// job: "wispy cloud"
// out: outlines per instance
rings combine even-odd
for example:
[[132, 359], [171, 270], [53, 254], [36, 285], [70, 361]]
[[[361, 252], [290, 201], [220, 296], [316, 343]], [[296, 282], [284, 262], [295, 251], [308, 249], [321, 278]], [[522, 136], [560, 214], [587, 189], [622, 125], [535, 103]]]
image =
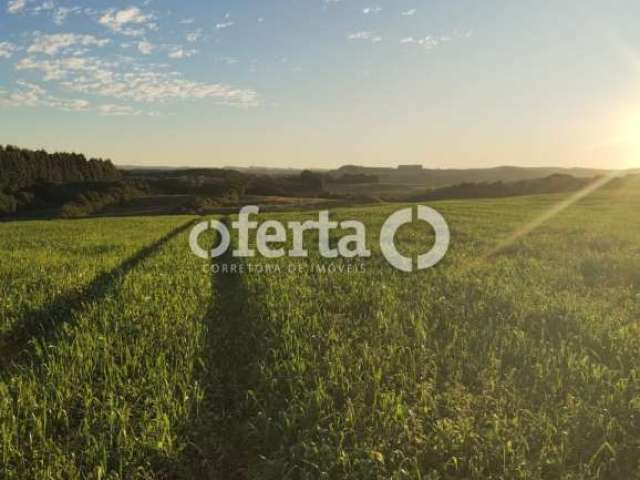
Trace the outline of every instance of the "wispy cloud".
[[198, 29], [194, 31], [187, 33], [186, 37], [185, 37], [188, 42], [193, 43], [197, 42], [203, 38], [203, 33], [202, 29]]
[[406, 16], [412, 16], [416, 14], [417, 13], [417, 9], [413, 8], [413, 9], [406, 10], [401, 13], [401, 15]]
[[372, 43], [377, 43], [382, 41], [382, 37], [371, 32], [365, 31], [358, 31], [360, 32], [355, 32], [348, 35], [347, 38], [351, 40], [369, 41]]
[[140, 41], [137, 46], [139, 52], [143, 54], [144, 55], [148, 55], [152, 53], [155, 48], [154, 45], [147, 41]]
[[473, 35], [471, 31], [462, 33], [457, 31], [452, 32], [454, 33], [442, 35], [427, 35], [423, 37], [406, 37], [401, 39], [400, 43], [406, 45], [414, 45], [422, 47], [427, 50], [431, 50], [443, 44], [456, 39], [469, 38]]
[[230, 27], [234, 25], [234, 23], [231, 19], [231, 15], [232, 14], [228, 13], [224, 15], [224, 21], [217, 23], [215, 27], [218, 30], [222, 30]]
[[168, 52], [168, 57], [174, 59], [180, 59], [189, 58], [197, 54], [197, 49], [185, 49], [181, 47], [176, 47]]
[[16, 51], [17, 51], [17, 47], [15, 44], [8, 42], [0, 42], [0, 58], [4, 58], [7, 59], [11, 58]]
[[59, 25], [63, 25], [67, 17], [71, 14], [79, 14], [83, 10], [79, 7], [59, 7], [54, 10], [53, 16], [53, 20], [55, 24]]
[[100, 114], [104, 116], [134, 116], [141, 115], [143, 112], [132, 107], [127, 105], [108, 104], [98, 105], [97, 109]]
[[234, 25], [234, 22], [232, 21], [224, 21], [226, 22], [217, 23], [216, 25], [216, 29], [219, 30], [225, 29], [230, 27]]
[[129, 100], [148, 103], [163, 103], [170, 100], [198, 100], [209, 99], [219, 104], [247, 107], [259, 105], [259, 98], [257, 92], [251, 89], [241, 89], [223, 84], [192, 81], [185, 79], [181, 73], [139, 64], [129, 64], [124, 70], [118, 62], [108, 62], [95, 58], [75, 57], [47, 60], [41, 60], [28, 57], [16, 64], [17, 70], [41, 71], [44, 81], [54, 81], [67, 90], [79, 93], [105, 96], [121, 100]]
[[131, 7], [121, 10], [117, 10], [111, 9], [106, 11], [99, 19], [99, 23], [105, 26], [114, 32], [129, 36], [140, 36], [144, 34], [145, 28], [153, 29], [152, 19], [153, 15], [143, 13], [141, 9], [137, 7]]
[[367, 7], [362, 10], [365, 15], [374, 14], [378, 14], [382, 12], [382, 7], [376, 6], [374, 7]]
[[29, 13], [34, 14], [38, 14], [44, 12], [50, 12], [54, 10], [55, 9], [55, 5], [53, 1], [54, 0], [46, 0], [41, 3], [36, 5], [29, 9]]
[[32, 108], [39, 107], [46, 107], [55, 108], [68, 111], [87, 111], [91, 105], [88, 101], [81, 99], [62, 99], [51, 95], [41, 86], [21, 80], [16, 82], [17, 88], [12, 92], [5, 91], [0, 90], [0, 106], [7, 107], [28, 107]]
[[20, 80], [16, 81], [16, 88], [10, 91], [0, 88], [0, 108], [51, 108], [64, 111], [73, 112], [96, 112], [102, 116], [138, 116], [142, 115], [156, 117], [162, 115], [158, 112], [146, 112], [128, 105], [118, 104], [107, 104], [93, 105], [87, 100], [75, 98], [62, 98], [52, 95], [44, 88], [36, 84]]
[[39, 32], [34, 32], [34, 41], [28, 49], [28, 53], [42, 53], [53, 56], [61, 52], [65, 52], [74, 47], [103, 47], [111, 42], [109, 39], [101, 39], [97, 38], [92, 35], [82, 35], [70, 33], [54, 34], [43, 34]]
[[10, 0], [7, 5], [7, 12], [11, 14], [23, 13], [32, 16], [36, 16], [42, 14], [48, 15], [56, 25], [63, 25], [68, 16], [72, 14], [91, 13], [91, 9], [84, 9], [79, 6], [57, 6], [55, 0], [44, 0], [35, 4], [33, 0]]
[[25, 8], [26, 4], [26, 0], [10, 0], [7, 5], [7, 12], [10, 14], [16, 14], [20, 12]]

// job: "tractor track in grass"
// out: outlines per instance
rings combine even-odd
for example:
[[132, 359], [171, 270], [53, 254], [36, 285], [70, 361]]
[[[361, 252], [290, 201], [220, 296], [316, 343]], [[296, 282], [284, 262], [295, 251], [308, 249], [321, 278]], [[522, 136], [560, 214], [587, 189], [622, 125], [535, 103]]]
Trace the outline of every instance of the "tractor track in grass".
[[[240, 480], [250, 477], [250, 467], [254, 449], [250, 426], [253, 410], [250, 392], [258, 380], [261, 355], [265, 352], [265, 332], [259, 309], [259, 299], [252, 298], [246, 286], [244, 275], [237, 273], [231, 273], [221, 268], [217, 273], [211, 273], [213, 298], [205, 318], [207, 328], [205, 360], [200, 375], [205, 394], [199, 409], [199, 415], [195, 420], [190, 441], [182, 465], [186, 465], [187, 471], [179, 474], [177, 478]], [[223, 256], [212, 260], [213, 264], [222, 265], [240, 261], [233, 258], [230, 249]], [[230, 222], [226, 217], [224, 223]]]
[[9, 331], [0, 336], [0, 375], [4, 375], [7, 371], [31, 358], [34, 348], [39, 344], [44, 342], [48, 344], [54, 342], [62, 326], [71, 322], [75, 315], [82, 311], [87, 304], [98, 302], [106, 297], [123, 279], [132, 270], [170, 241], [195, 224], [197, 220], [193, 219], [175, 228], [162, 237], [151, 244], [141, 249], [112, 270], [101, 274], [85, 287], [54, 298], [51, 302], [39, 308], [24, 312]]

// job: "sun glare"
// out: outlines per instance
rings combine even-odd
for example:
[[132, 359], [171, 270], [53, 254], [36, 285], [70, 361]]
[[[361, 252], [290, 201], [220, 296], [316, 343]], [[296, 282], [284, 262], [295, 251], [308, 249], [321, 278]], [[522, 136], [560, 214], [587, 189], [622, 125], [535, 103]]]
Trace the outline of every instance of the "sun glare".
[[630, 146], [630, 149], [633, 156], [631, 160], [634, 167], [640, 167], [640, 110], [630, 117], [627, 128], [626, 138]]
[[640, 168], [640, 108], [634, 108], [631, 112], [619, 115], [612, 131], [612, 136], [605, 142], [596, 146], [595, 149], [599, 150], [606, 156], [612, 167], [619, 168]]

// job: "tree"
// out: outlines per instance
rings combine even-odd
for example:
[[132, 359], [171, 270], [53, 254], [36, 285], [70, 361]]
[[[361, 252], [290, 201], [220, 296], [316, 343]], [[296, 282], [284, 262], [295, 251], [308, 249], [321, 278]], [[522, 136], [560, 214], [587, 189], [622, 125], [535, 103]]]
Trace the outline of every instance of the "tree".
[[324, 187], [324, 179], [322, 174], [316, 173], [309, 170], [305, 170], [301, 172], [300, 177], [303, 185], [313, 191], [322, 191]]
[[50, 154], [43, 150], [33, 151], [16, 147], [10, 145], [5, 147], [0, 146], [0, 191], [7, 193], [17, 192], [38, 185], [49, 183], [65, 183], [89, 181], [100, 182], [116, 181], [120, 179], [120, 174], [110, 161], [98, 159], [86, 159], [84, 155], [72, 153], [60, 153]]

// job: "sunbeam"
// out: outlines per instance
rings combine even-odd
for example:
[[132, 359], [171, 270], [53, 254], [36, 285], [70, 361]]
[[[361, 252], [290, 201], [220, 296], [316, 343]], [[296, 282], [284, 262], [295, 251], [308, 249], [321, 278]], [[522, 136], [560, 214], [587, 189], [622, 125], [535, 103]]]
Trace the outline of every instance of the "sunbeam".
[[530, 222], [515, 231], [508, 237], [499, 243], [493, 248], [483, 255], [482, 259], [488, 259], [494, 256], [544, 224], [562, 212], [582, 199], [606, 185], [614, 179], [622, 175], [619, 171], [614, 171], [607, 175], [598, 179], [583, 189], [575, 193], [568, 198], [560, 202]]

